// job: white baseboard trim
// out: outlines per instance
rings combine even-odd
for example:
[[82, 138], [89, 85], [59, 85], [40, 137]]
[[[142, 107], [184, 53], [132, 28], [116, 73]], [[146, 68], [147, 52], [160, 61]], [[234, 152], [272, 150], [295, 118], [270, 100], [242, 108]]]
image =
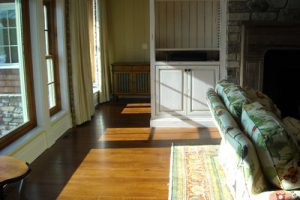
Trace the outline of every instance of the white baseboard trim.
[[215, 128], [216, 126], [212, 117], [207, 117], [203, 118], [161, 118], [151, 119], [150, 124], [151, 127], [171, 127], [169, 128], [175, 127], [173, 128], [178, 127], [191, 128], [196, 127]]

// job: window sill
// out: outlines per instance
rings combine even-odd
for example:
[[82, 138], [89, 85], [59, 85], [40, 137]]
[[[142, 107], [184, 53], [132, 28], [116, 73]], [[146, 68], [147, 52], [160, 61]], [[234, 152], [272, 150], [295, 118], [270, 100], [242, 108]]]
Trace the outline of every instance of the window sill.
[[13, 142], [2, 150], [0, 151], [0, 155], [10, 155], [16, 152], [28, 143], [33, 140], [41, 134], [44, 130], [40, 127], [36, 127], [15, 141]]

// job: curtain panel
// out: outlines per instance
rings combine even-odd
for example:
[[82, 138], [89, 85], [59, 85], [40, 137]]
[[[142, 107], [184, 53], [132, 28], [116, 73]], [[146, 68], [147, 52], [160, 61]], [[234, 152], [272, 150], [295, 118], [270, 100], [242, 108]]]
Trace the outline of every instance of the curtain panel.
[[96, 35], [95, 50], [96, 55], [95, 57], [96, 61], [95, 62], [98, 66], [99, 71], [98, 72], [98, 79], [99, 83], [98, 83], [100, 91], [99, 100], [100, 103], [106, 102], [110, 100], [111, 84], [111, 72], [110, 61], [111, 49], [109, 44], [110, 40], [108, 32], [108, 28], [107, 7], [107, 0], [96, 0], [96, 8], [97, 10], [95, 30]]
[[93, 88], [91, 69], [88, 24], [87, 1], [79, 0], [66, 0], [67, 27], [67, 42], [68, 54], [69, 76], [69, 85], [71, 93], [70, 95], [71, 107], [73, 121], [73, 125], [79, 125], [85, 122], [90, 120], [95, 111], [93, 103], [93, 95], [92, 86]]

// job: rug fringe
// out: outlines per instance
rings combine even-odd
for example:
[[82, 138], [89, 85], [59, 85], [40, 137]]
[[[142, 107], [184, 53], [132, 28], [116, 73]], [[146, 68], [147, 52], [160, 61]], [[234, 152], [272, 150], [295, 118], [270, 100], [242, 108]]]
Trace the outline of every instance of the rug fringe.
[[172, 179], [173, 163], [173, 151], [174, 145], [172, 142], [171, 148], [170, 161], [170, 165], [169, 180], [169, 189], [168, 200], [171, 200], [172, 196]]

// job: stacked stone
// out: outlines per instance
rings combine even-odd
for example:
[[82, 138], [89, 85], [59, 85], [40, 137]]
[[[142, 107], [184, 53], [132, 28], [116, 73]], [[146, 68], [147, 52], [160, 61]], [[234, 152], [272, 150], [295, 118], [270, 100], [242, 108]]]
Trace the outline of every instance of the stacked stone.
[[241, 34], [242, 24], [246, 22], [254, 21], [265, 22], [281, 22], [296, 23], [300, 22], [300, 0], [228, 0], [227, 15], [227, 66], [228, 79], [238, 84], [240, 79], [241, 55]]
[[13, 129], [24, 123], [22, 105], [21, 95], [1, 95], [0, 98], [0, 137], [6, 134]]

